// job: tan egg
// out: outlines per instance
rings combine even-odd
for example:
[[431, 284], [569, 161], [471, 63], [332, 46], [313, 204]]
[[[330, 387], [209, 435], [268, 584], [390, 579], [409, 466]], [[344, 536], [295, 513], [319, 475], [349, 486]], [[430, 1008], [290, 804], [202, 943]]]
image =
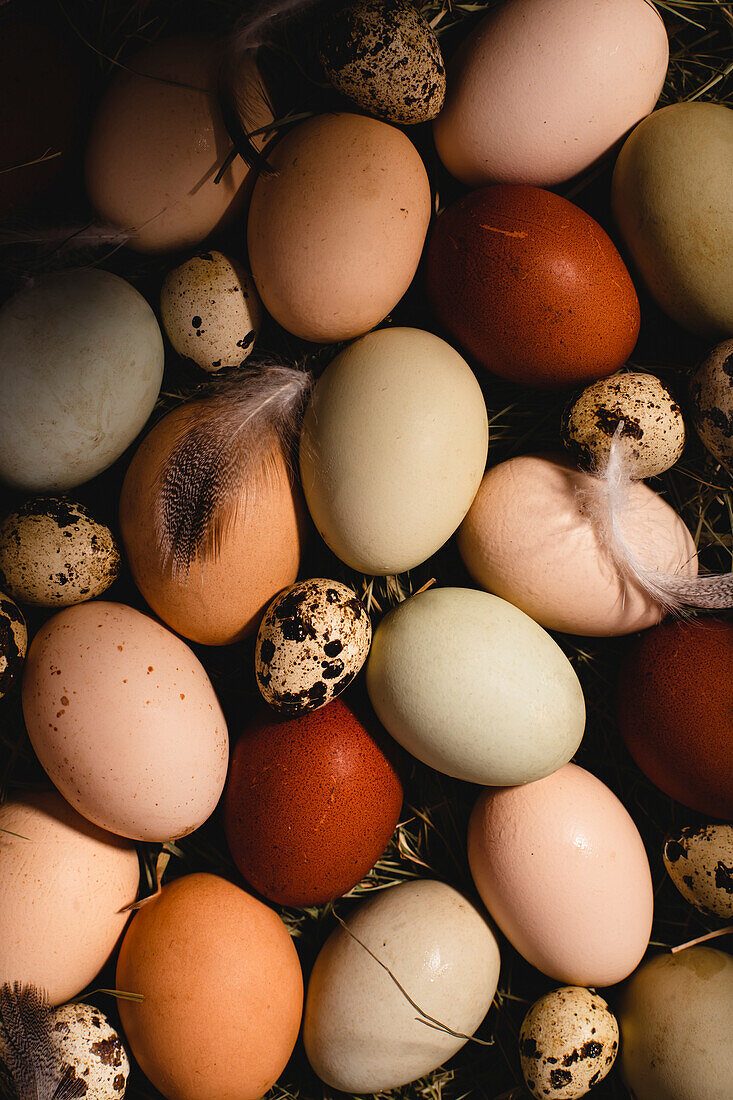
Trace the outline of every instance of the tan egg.
[[[168, 251], [197, 245], [241, 208], [247, 166], [237, 157], [217, 184], [214, 180], [232, 146], [217, 100], [220, 64], [218, 45], [205, 34], [154, 42], [116, 71], [97, 111], [86, 151], [86, 183], [88, 195], [100, 219], [130, 235], [129, 246], [144, 253]], [[247, 128], [254, 129], [273, 121], [254, 61], [247, 60], [242, 67], [239, 94], [248, 105]]]
[[729, 921], [733, 921], [733, 824], [714, 824], [700, 827], [685, 827], [666, 840], [663, 853], [664, 865], [674, 885], [688, 902], [704, 912], [713, 914]]
[[27, 631], [24, 617], [13, 601], [0, 591], [0, 700], [4, 697], [17, 681], [27, 651]]
[[575, 1100], [584, 1096], [609, 1073], [616, 1058], [619, 1041], [618, 1023], [603, 998], [585, 987], [567, 986], [549, 992], [534, 1003], [525, 1017], [520, 1030], [519, 1045], [522, 1070], [528, 1089], [537, 1100]]
[[620, 441], [624, 463], [631, 476], [639, 480], [656, 476], [671, 468], [681, 457], [685, 442], [685, 425], [680, 407], [667, 387], [656, 376], [645, 373], [622, 373], [599, 381], [585, 389], [565, 412], [562, 425], [562, 437], [565, 445], [582, 467], [591, 470], [602, 469], [608, 458], [612, 438], [622, 422]]
[[256, 630], [263, 612], [276, 593], [296, 580], [304, 536], [304, 507], [299, 488], [294, 484], [286, 461], [278, 453], [267, 476], [259, 479], [256, 486], [243, 486], [243, 502], [227, 530], [216, 558], [195, 559], [188, 574], [171, 571], [157, 547], [154, 518], [154, 502], [160, 469], [188, 421], [196, 416], [196, 405], [183, 405], [169, 414], [147, 435], [131, 462], [122, 488], [119, 517], [123, 544], [135, 582], [154, 612], [176, 632], [200, 644], [227, 645]]
[[252, 193], [247, 234], [252, 273], [265, 308], [284, 329], [306, 340], [331, 343], [363, 335], [385, 318], [405, 294], [417, 270], [431, 215], [431, 197], [428, 176], [416, 148], [401, 130], [367, 116], [340, 113], [319, 115], [299, 124], [282, 139], [269, 158], [275, 172], [259, 176]]
[[715, 347], [693, 375], [690, 388], [690, 400], [695, 427], [705, 447], [717, 461], [727, 464], [733, 463], [733, 340], [728, 340]]
[[52, 1004], [60, 1004], [75, 996], [91, 983], [108, 960], [129, 917], [122, 910], [136, 899], [139, 882], [139, 863], [133, 844], [103, 831], [77, 814], [57, 792], [46, 792], [7, 802], [0, 807], [0, 983], [18, 981], [45, 989]]
[[89, 1096], [91, 1100], [122, 1100], [125, 1094], [130, 1068], [128, 1056], [118, 1035], [105, 1015], [93, 1005], [82, 1003], [73, 1003], [59, 1007], [54, 1014], [52, 1032], [70, 1083], [80, 1082], [87, 1087], [82, 1090], [79, 1084], [79, 1096]]
[[267, 703], [280, 713], [293, 716], [320, 708], [345, 690], [362, 667], [368, 654], [372, 635], [370, 618], [355, 592], [341, 583], [326, 579], [310, 579], [292, 586], [279, 595], [268, 608], [259, 629], [255, 655], [255, 671], [260, 692]]
[[177, 354], [195, 361], [204, 371], [213, 372], [225, 367], [241, 364], [251, 353], [262, 319], [262, 308], [253, 280], [237, 262], [216, 251], [209, 251], [196, 256], [169, 272], [162, 285], [160, 307], [164, 329]]
[[7, 516], [0, 526], [0, 582], [13, 597], [23, 603], [44, 607], [66, 607], [100, 596], [113, 584], [119, 575], [121, 560], [115, 538], [109, 528], [93, 519], [84, 506], [64, 498], [49, 497], [29, 499], [18, 511]]

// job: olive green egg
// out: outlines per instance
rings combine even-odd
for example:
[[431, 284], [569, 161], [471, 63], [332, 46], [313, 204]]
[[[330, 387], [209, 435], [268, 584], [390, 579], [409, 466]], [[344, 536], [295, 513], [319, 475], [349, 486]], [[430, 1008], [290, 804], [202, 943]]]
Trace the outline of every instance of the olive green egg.
[[612, 182], [612, 204], [615, 220], [639, 274], [662, 309], [683, 327], [702, 336], [723, 337], [733, 334], [733, 110], [717, 103], [687, 102], [674, 104], [651, 114], [631, 132], [617, 159]]

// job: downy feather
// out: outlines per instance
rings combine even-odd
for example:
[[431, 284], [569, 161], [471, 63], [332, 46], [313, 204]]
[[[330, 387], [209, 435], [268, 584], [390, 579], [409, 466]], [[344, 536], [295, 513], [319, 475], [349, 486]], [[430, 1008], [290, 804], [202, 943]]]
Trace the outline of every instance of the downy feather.
[[86, 1091], [85, 1083], [76, 1076], [65, 1061], [56, 1043], [53, 1032], [54, 1012], [43, 993], [35, 986], [5, 983], [0, 989], [0, 1062], [3, 1068], [2, 1090], [9, 1100], [71, 1100]]

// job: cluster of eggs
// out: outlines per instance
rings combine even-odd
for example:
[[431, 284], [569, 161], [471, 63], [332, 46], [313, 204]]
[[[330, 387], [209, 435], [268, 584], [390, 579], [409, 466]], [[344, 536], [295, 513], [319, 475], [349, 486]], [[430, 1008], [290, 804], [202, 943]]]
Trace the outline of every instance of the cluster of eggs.
[[[640, 333], [640, 305], [630, 272], [608, 233], [581, 208], [551, 190], [614, 153], [612, 215], [636, 275], [668, 315], [707, 341], [720, 340], [691, 380], [691, 420], [715, 461], [733, 463], [733, 300], [729, 166], [733, 114], [720, 104], [682, 103], [655, 111], [669, 60], [665, 26], [651, 3], [508, 0], [476, 24], [445, 68], [436, 32], [407, 0], [355, 0], [324, 19], [318, 51], [327, 79], [353, 106], [301, 120], [276, 143], [253, 185], [243, 159], [224, 159], [230, 142], [219, 101], [221, 55], [213, 39], [184, 37], [152, 44], [115, 74], [97, 110], [86, 149], [86, 188], [95, 213], [137, 252], [181, 255], [162, 281], [158, 314], [128, 281], [96, 267], [40, 275], [0, 307], [0, 479], [27, 498], [0, 522], [0, 697], [22, 678], [22, 713], [34, 753], [57, 790], [18, 796], [0, 806], [0, 981], [42, 987], [56, 1011], [63, 1063], [100, 1096], [121, 1097], [130, 1067], [120, 1040], [96, 1008], [70, 1005], [116, 953], [121, 1028], [137, 1064], [167, 1100], [261, 1098], [283, 1072], [301, 1031], [309, 1063], [326, 1085], [348, 1093], [383, 1093], [432, 1072], [461, 1048], [483, 1023], [496, 993], [504, 941], [557, 987], [531, 1005], [518, 1036], [522, 1073], [533, 1097], [570, 1100], [584, 1095], [619, 1062], [637, 1100], [710, 1100], [733, 1074], [725, 1029], [733, 1004], [733, 959], [707, 947], [645, 959], [655, 905], [647, 851], [628, 809], [601, 780], [574, 763], [587, 713], [579, 677], [551, 631], [599, 637], [646, 632], [630, 646], [618, 683], [618, 726], [635, 764], [662, 792], [707, 818], [733, 818], [732, 624], [724, 619], [662, 622], [663, 606], [618, 570], [582, 505], [617, 443], [631, 478], [625, 537], [653, 570], [695, 577], [695, 540], [676, 511], [647, 482], [675, 465], [685, 446], [685, 418], [673, 394], [655, 374], [623, 371]], [[138, 442], [160, 396], [167, 347], [210, 374], [245, 367], [268, 318], [297, 340], [340, 347], [311, 389], [301, 425], [296, 478], [284, 442], [267, 436], [257, 477], [250, 467], [214, 551], [199, 545], [186, 570], [175, 569], [161, 542], [160, 473], [208, 400], [177, 405]], [[429, 877], [372, 892], [324, 942], [305, 987], [297, 950], [276, 906], [307, 908], [334, 902], [362, 883], [390, 843], [401, 818], [408, 760], [478, 787], [465, 848], [477, 902]], [[567, 407], [560, 430], [568, 453], [522, 454], [489, 467], [489, 419], [482, 389], [493, 376], [530, 388], [584, 387]], [[440, 586], [408, 596], [376, 623], [353, 587], [329, 576], [298, 578], [310, 526], [345, 569], [377, 578], [421, 566], [452, 538], [476, 588]], [[664, 844], [668, 874], [688, 903], [720, 918], [733, 916], [733, 825], [690, 826]], [[138, 843], [166, 844], [197, 831], [219, 806], [239, 885], [217, 874], [188, 874], [167, 884], [129, 920], [139, 887]], [[232, 745], [215, 687], [191, 646], [228, 646], [248, 638], [254, 643], [254, 678], [263, 702]], [[230, 89], [260, 150], [274, 117], [255, 60], [246, 53]], [[119, 537], [69, 494], [109, 470], [133, 445], [119, 499]], [[435, 216], [430, 177], [406, 126], [429, 122], [442, 166], [469, 191]], [[423, 257], [426, 298], [442, 337], [415, 327], [380, 327], [414, 284]], [[124, 564], [151, 613], [103, 597], [118, 581]], [[55, 612], [29, 636], [21, 607]], [[614, 1013], [596, 991], [629, 979]], [[18, 208], [22, 196], [1, 184], [0, 210]], [[101, 1050], [116, 1052], [111, 1076], [93, 1062]], [[231, 249], [200, 251], [215, 232]]]

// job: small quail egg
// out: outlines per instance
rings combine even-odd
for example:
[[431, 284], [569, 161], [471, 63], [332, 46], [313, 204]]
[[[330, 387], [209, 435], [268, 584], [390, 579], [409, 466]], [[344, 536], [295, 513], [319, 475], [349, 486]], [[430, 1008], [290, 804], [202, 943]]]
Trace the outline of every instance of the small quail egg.
[[17, 679], [25, 657], [27, 648], [27, 632], [24, 617], [11, 599], [0, 591], [0, 700], [8, 692]]
[[659, 475], [673, 466], [681, 456], [685, 441], [685, 426], [680, 407], [666, 386], [654, 375], [643, 373], [618, 373], [587, 387], [565, 412], [561, 429], [563, 441], [580, 465], [587, 469], [598, 469], [608, 457], [612, 437], [622, 420], [621, 440], [630, 475], [639, 480]]
[[704, 445], [713, 457], [721, 463], [733, 464], [733, 340], [728, 340], [717, 346], [702, 363], [692, 378], [690, 396], [694, 425]]
[[340, 694], [349, 685], [365, 662], [371, 642], [371, 623], [365, 608], [352, 590], [339, 582], [325, 579], [311, 579], [296, 584], [286, 589], [270, 604], [261, 623], [257, 639], [255, 658], [256, 677], [261, 693], [268, 704], [282, 714], [294, 716], [318, 709]]
[[665, 867], [673, 883], [686, 900], [700, 910], [733, 921], [733, 824], [714, 824], [700, 827], [686, 827], [665, 841], [663, 857]]
[[237, 262], [216, 251], [209, 251], [193, 257], [167, 274], [162, 287], [160, 304], [163, 327], [177, 354], [192, 360], [207, 372], [215, 372], [221, 368], [239, 365], [251, 354], [262, 319], [262, 306], [252, 279]]
[[93, 519], [82, 505], [62, 498], [46, 497], [29, 499], [18, 511], [7, 516], [0, 526], [0, 581], [5, 589], [14, 599], [27, 604], [45, 607], [65, 607], [98, 597], [110, 587], [119, 574], [121, 563], [118, 547], [109, 528]]
[[442, 55], [436, 34], [416, 8], [406, 0], [358, 0], [335, 12], [326, 23], [320, 45], [321, 61], [326, 75], [336, 90], [376, 117], [400, 124], [416, 124], [432, 119], [440, 112], [445, 96], [446, 78]]
[[602, 998], [584, 987], [568, 986], [553, 990], [535, 1002], [525, 1017], [520, 1030], [520, 1059], [525, 1082], [532, 1095], [540, 1100], [574, 1100], [585, 1095], [609, 1073], [618, 1052], [619, 1032], [617, 1021]]
[[83, 1095], [94, 1100], [121, 1100], [125, 1093], [130, 1067], [127, 1054], [118, 1035], [102, 1012], [91, 1004], [73, 1003], [59, 1007], [54, 1011], [53, 1033], [64, 1062], [71, 1068], [67, 1070], [69, 1085], [81, 1080], [87, 1087], [82, 1091], [68, 1095]]

